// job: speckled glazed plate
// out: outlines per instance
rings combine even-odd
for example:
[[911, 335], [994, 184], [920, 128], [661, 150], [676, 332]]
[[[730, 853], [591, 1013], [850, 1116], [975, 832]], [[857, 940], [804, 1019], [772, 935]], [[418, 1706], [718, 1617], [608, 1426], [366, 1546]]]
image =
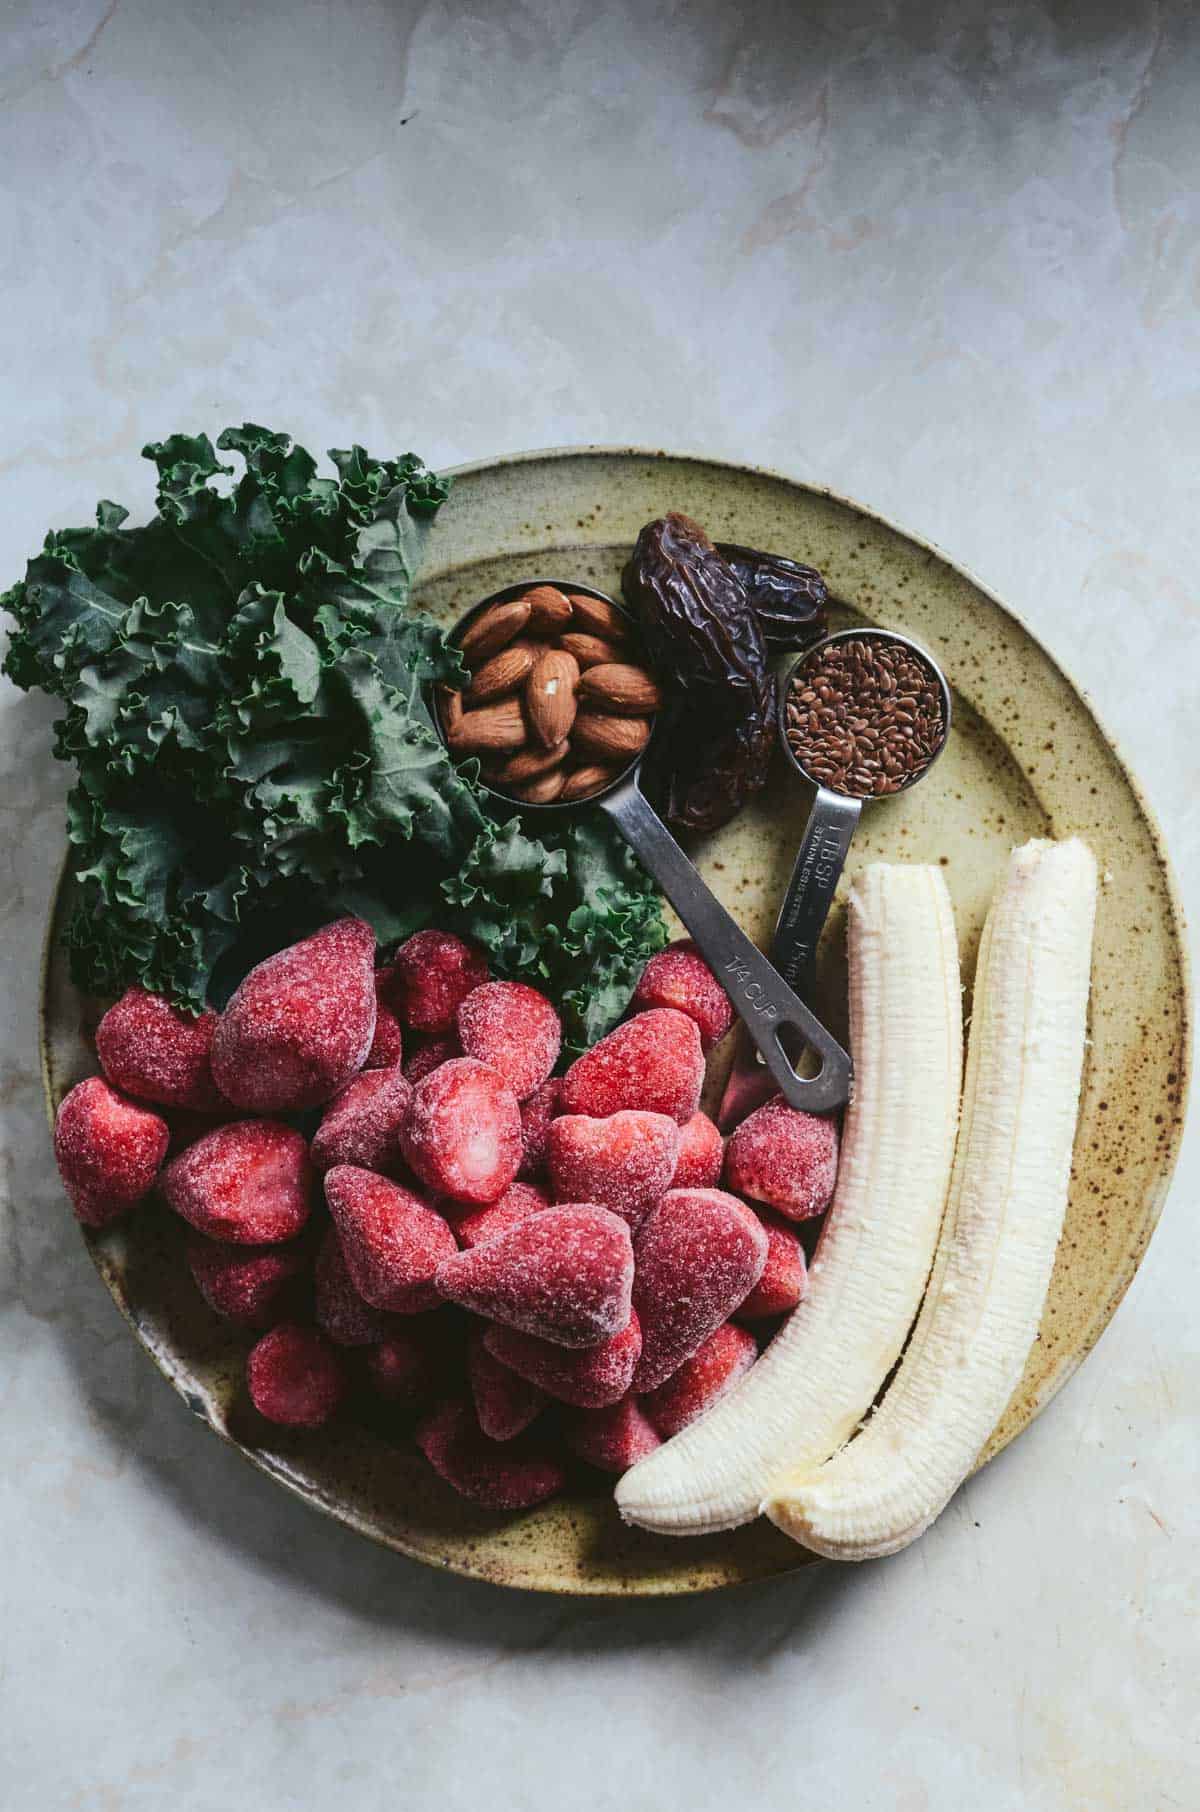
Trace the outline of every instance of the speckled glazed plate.
[[[448, 624], [479, 598], [513, 580], [553, 571], [617, 592], [621, 567], [641, 524], [673, 507], [699, 518], [715, 537], [774, 549], [819, 565], [848, 609], [842, 614], [908, 633], [930, 648], [955, 688], [952, 744], [925, 786], [867, 807], [841, 892], [864, 863], [880, 858], [940, 863], [951, 890], [968, 978], [988, 899], [1011, 846], [1033, 835], [1082, 835], [1096, 852], [1104, 879], [1097, 927], [1091, 1037], [1067, 1222], [1038, 1339], [1021, 1383], [982, 1456], [987, 1460], [1025, 1428], [1095, 1344], [1134, 1274], [1160, 1211], [1181, 1133], [1186, 1078], [1188, 998], [1182, 918], [1160, 835], [1134, 780], [1078, 690], [1021, 623], [943, 557], [850, 502], [771, 474], [691, 458], [592, 448], [515, 457], [462, 469], [430, 539], [418, 600]], [[295, 1438], [254, 1425], [242, 1397], [242, 1350], [199, 1300], [182, 1261], [180, 1228], [150, 1209], [129, 1225], [86, 1237], [98, 1271], [139, 1340], [194, 1413], [289, 1490], [358, 1531], [427, 1563], [515, 1587], [566, 1593], [649, 1595], [698, 1591], [783, 1573], [807, 1558], [765, 1521], [722, 1536], [680, 1541], [622, 1528], [607, 1493], [576, 1493], [525, 1515], [498, 1517], [471, 1508], [439, 1483], [420, 1458], [360, 1425]], [[759, 942], [766, 940], [806, 814], [807, 795], [779, 761], [773, 786], [734, 825], [692, 849], [709, 883]], [[46, 942], [43, 1057], [49, 1109], [94, 1064], [85, 1040], [97, 1007], [72, 990], [57, 934], [71, 903], [69, 882], [60, 891]], [[844, 1034], [843, 916], [835, 907], [822, 948], [820, 1008]], [[715, 1099], [723, 1079], [719, 1052], [708, 1084]]]

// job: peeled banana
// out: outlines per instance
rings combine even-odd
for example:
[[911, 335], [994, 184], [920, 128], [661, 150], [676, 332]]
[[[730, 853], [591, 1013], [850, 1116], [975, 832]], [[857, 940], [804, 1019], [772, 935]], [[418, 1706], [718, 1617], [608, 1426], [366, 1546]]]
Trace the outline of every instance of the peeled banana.
[[775, 1523], [807, 1548], [832, 1558], [861, 1559], [893, 1553], [923, 1533], [967, 1475], [1019, 1382], [1040, 1319], [1066, 1206], [1083, 1062], [1097, 866], [1078, 839], [1062, 843], [1032, 842], [1016, 850], [987, 920], [978, 964], [961, 1127], [945, 1220], [929, 1290], [907, 1351], [880, 1407], [854, 1441], [824, 1465], [810, 1443], [771, 1484], [763, 1508]]
[[688, 1535], [734, 1527], [758, 1515], [766, 1488], [787, 1468], [824, 1461], [854, 1432], [899, 1354], [928, 1276], [950, 1177], [961, 1085], [962, 1015], [956, 935], [948, 892], [937, 867], [875, 864], [865, 870], [849, 898], [850, 1030], [856, 1077], [854, 1100], [846, 1112], [836, 1193], [810, 1271], [809, 1293], [744, 1380], [705, 1416], [627, 1472], [617, 1486], [616, 1501], [625, 1520], [662, 1533]]

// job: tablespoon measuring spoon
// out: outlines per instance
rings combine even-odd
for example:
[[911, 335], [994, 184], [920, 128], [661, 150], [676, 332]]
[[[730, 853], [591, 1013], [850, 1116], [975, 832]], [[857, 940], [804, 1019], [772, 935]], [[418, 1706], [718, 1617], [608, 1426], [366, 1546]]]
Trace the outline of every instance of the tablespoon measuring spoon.
[[[905, 636], [890, 631], [856, 628], [831, 634], [812, 646], [797, 660], [778, 692], [779, 737], [788, 761], [817, 790], [770, 944], [771, 962], [784, 979], [802, 998], [811, 994], [817, 947], [864, 804], [875, 798], [893, 796], [908, 790], [924, 777], [945, 746], [951, 723], [951, 695], [943, 673], [926, 650]], [[835, 764], [822, 761], [823, 775], [807, 767], [788, 738], [788, 708], [793, 685], [829, 648], [852, 641], [907, 649], [928, 671], [940, 700], [940, 735], [924, 766], [893, 783], [887, 793], [842, 790], [828, 775]], [[718, 1127], [726, 1133], [775, 1092], [773, 1077], [758, 1060], [755, 1049], [740, 1040], [718, 1113]], [[887, 728], [881, 712], [880, 732]]]
[[[493, 797], [526, 813], [563, 815], [594, 807], [606, 813], [670, 902], [728, 994], [773, 1090], [779, 1090], [792, 1107], [815, 1113], [835, 1112], [849, 1099], [852, 1070], [846, 1052], [720, 904], [643, 794], [639, 782], [644, 749], [602, 790], [574, 802], [529, 803], [515, 798], [498, 786], [482, 783]], [[531, 579], [491, 594], [462, 619], [450, 636], [455, 642], [478, 615], [493, 605], [518, 599], [538, 585], [599, 599], [628, 620], [628, 614], [609, 595], [586, 585], [554, 579]], [[820, 1062], [819, 1072], [811, 1076], [799, 1076], [780, 1038], [786, 1032], [794, 1049], [809, 1048]], [[434, 701], [433, 717], [445, 742], [446, 733]]]

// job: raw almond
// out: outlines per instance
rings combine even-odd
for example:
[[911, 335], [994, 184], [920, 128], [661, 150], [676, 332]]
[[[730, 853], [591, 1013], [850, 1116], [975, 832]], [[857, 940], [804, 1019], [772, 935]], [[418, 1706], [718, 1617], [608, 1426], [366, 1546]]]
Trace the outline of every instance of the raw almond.
[[525, 802], [533, 804], [548, 804], [559, 798], [564, 793], [566, 776], [560, 767], [524, 784], [511, 789], [515, 796]]
[[578, 768], [567, 776], [559, 798], [566, 802], [581, 799], [597, 792], [608, 786], [616, 776], [618, 769], [597, 764], [592, 764]]
[[626, 639], [627, 625], [619, 611], [607, 601], [582, 594], [570, 594], [574, 622], [578, 629], [597, 635], [613, 642], [620, 642]]
[[524, 595], [531, 608], [530, 631], [536, 635], [551, 636], [569, 627], [573, 616], [572, 606], [568, 597], [556, 588], [548, 585], [534, 588]]
[[534, 648], [526, 642], [514, 642], [484, 662], [476, 671], [468, 689], [467, 704], [472, 706], [500, 698], [519, 689], [532, 670], [537, 657]]
[[565, 739], [550, 749], [526, 749], [511, 757], [497, 769], [494, 777], [497, 782], [504, 785], [523, 784], [543, 776], [561, 765], [565, 760], [570, 750], [569, 741]]
[[459, 645], [468, 666], [477, 667], [513, 640], [528, 625], [532, 612], [527, 598], [492, 604], [481, 612], [468, 626], [460, 638]]
[[580, 677], [578, 665], [568, 652], [549, 648], [536, 662], [525, 686], [525, 707], [534, 740], [549, 750], [567, 737], [575, 720], [577, 705], [575, 690]]
[[645, 718], [624, 717], [588, 710], [579, 712], [574, 721], [572, 742], [574, 746], [604, 762], [627, 764], [644, 748], [649, 739], [650, 727]]
[[629, 664], [608, 662], [592, 666], [582, 676], [579, 689], [582, 701], [621, 716], [647, 716], [657, 711], [662, 705], [662, 693], [653, 678], [642, 668]]
[[519, 750], [527, 740], [526, 723], [519, 698], [510, 697], [474, 710], [465, 711], [455, 730], [447, 733], [447, 741], [454, 754], [484, 754]]
[[612, 644], [597, 636], [587, 633], [571, 631], [558, 637], [558, 646], [568, 652], [576, 659], [581, 671], [601, 663], [608, 663], [617, 660], [617, 651]]

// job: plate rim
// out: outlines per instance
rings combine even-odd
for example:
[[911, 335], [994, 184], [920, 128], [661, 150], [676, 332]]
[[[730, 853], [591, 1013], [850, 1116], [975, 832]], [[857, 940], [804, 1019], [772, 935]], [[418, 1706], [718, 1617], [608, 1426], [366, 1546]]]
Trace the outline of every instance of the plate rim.
[[[484, 472], [543, 461], [629, 458], [697, 466], [759, 478], [826, 500], [877, 525], [937, 561], [964, 580], [1019, 628], [1083, 704], [1112, 756], [1146, 826], [1162, 875], [1179, 969], [1180, 1047], [1178, 1114], [1160, 1157], [1157, 1177], [1143, 1197], [1142, 1237], [1119, 1268], [1114, 1284], [1070, 1359], [1032, 1395], [1030, 1418], [994, 1452], [989, 1442], [972, 1473], [1030, 1426], [1095, 1349], [1142, 1264], [1171, 1188], [1185, 1132], [1193, 1072], [1193, 989], [1188, 919], [1181, 888], [1161, 822], [1120, 741], [1095, 705], [1093, 697], [1018, 611], [1001, 599], [975, 572], [927, 537], [915, 533], [848, 494], [768, 466], [701, 453], [623, 443], [588, 443], [526, 449], [463, 462], [441, 470], [451, 480]], [[105, 1275], [98, 1243], [81, 1223], [78, 1228], [96, 1273], [145, 1356], [202, 1425], [303, 1505], [381, 1547], [437, 1570], [511, 1590], [556, 1596], [627, 1602], [735, 1591], [756, 1582], [753, 1578], [699, 1581], [684, 1573], [676, 1583], [619, 1588], [581, 1580], [499, 1578], [471, 1561], [433, 1557], [378, 1526], [370, 1525], [313, 1493], [201, 1411], [185, 1383], [142, 1336], [128, 1303]], [[38, 975], [39, 1075], [50, 1134], [55, 1120], [47, 1030], [47, 998], [55, 928], [62, 893], [70, 877], [70, 843], [61, 856], [43, 929]], [[785, 1577], [815, 1559], [798, 1552], [796, 1566], [766, 1577]]]

